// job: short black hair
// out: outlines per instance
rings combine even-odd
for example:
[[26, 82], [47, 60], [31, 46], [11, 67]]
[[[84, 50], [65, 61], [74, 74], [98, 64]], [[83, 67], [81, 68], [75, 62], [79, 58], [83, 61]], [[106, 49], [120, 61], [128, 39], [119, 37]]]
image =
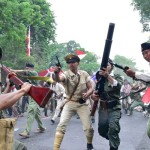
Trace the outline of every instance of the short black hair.
[[26, 63], [26, 67], [33, 68], [34, 68], [34, 65], [31, 63]]

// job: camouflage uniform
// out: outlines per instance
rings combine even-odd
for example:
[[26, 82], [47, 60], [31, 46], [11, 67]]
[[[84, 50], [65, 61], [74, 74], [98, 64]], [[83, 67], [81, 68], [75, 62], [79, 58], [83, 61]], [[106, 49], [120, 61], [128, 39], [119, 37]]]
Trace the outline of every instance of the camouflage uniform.
[[144, 107], [144, 103], [142, 102], [142, 98], [140, 94], [141, 93], [135, 93], [131, 91], [131, 92], [130, 96], [133, 101], [131, 104], [130, 109], [129, 107], [130, 112], [129, 115], [132, 115], [133, 111], [133, 110], [136, 106], [140, 106], [144, 109], [142, 110], [146, 109]]

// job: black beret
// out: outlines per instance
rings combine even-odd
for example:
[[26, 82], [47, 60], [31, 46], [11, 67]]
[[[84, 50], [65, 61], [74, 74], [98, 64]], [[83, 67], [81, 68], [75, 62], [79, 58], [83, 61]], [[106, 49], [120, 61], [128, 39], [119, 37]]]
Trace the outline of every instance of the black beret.
[[31, 63], [26, 63], [26, 67], [33, 68], [34, 68], [34, 65]]
[[141, 51], [142, 51], [150, 49], [150, 43], [146, 42], [144, 43], [142, 43], [141, 46]]
[[65, 59], [66, 63], [71, 63], [80, 62], [80, 58], [76, 55], [72, 54], [70, 54], [66, 56]]

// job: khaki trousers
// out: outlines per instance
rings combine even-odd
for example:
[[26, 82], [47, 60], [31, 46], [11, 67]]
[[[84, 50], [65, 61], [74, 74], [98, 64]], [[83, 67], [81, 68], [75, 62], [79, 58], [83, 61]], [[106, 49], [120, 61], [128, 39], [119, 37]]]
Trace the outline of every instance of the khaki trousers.
[[87, 104], [86, 103], [82, 104], [80, 104], [77, 102], [70, 101], [68, 102], [67, 102], [63, 108], [61, 116], [60, 121], [56, 129], [56, 132], [59, 131], [63, 133], [64, 133], [66, 132], [66, 128], [71, 118], [75, 113], [76, 111], [79, 116], [83, 126], [83, 130], [84, 130], [86, 136], [89, 137], [93, 137], [93, 133], [94, 131], [91, 124], [90, 110]]

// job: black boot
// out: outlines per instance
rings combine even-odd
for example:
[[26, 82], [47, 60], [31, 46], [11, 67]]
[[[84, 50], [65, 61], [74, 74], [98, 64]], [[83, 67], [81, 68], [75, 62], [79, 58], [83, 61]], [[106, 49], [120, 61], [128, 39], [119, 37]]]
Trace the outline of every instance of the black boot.
[[93, 145], [91, 144], [87, 144], [87, 150], [94, 150]]
[[110, 150], [118, 150], [118, 148], [116, 148], [110, 147]]

